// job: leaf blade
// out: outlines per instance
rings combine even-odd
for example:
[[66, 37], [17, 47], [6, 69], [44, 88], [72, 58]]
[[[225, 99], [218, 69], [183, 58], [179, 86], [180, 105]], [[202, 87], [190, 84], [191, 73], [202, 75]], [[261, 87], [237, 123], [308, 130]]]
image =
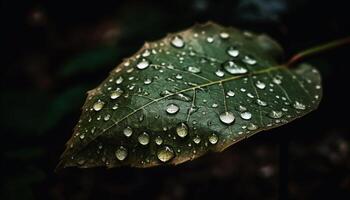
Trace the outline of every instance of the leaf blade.
[[[89, 167], [102, 166], [113, 167], [123, 165], [138, 167], [148, 167], [164, 164], [178, 164], [201, 156], [209, 151], [221, 151], [235, 143], [260, 131], [279, 126], [300, 117], [317, 108], [322, 94], [319, 72], [308, 65], [302, 65], [292, 71], [277, 63], [276, 59], [258, 43], [259, 36], [231, 28], [227, 28], [211, 23], [203, 25], [197, 25], [185, 31], [169, 35], [163, 39], [152, 43], [146, 43], [142, 49], [118, 66], [100, 86], [88, 92], [88, 97], [83, 108], [81, 119], [75, 129], [73, 137], [68, 141], [60, 166], [70, 166]], [[182, 137], [177, 130], [187, 131], [186, 135]], [[124, 134], [129, 127], [132, 135]], [[179, 124], [185, 124], [184, 128]]]

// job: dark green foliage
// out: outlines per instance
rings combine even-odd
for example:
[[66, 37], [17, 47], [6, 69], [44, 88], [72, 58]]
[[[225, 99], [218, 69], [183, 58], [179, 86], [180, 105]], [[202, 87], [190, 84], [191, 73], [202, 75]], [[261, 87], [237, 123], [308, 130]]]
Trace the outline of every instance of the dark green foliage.
[[80, 119], [62, 157], [59, 167], [75, 166], [86, 167], [106, 166], [109, 168], [124, 165], [139, 167], [148, 167], [164, 164], [177, 164], [200, 157], [209, 151], [221, 151], [235, 143], [260, 131], [283, 125], [316, 109], [322, 96], [320, 76], [317, 70], [305, 63], [291, 69], [277, 62], [282, 52], [279, 45], [267, 36], [225, 27], [212, 23], [202, 25], [197, 25], [185, 31], [169, 35], [161, 40], [145, 44], [141, 50], [131, 57], [125, 60], [110, 73], [109, 77], [96, 88], [88, 92], [88, 96]]

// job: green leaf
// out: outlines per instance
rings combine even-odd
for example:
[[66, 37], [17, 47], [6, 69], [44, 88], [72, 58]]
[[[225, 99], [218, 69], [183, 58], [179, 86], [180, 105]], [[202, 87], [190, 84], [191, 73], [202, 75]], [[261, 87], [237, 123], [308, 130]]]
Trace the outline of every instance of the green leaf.
[[83, 108], [83, 112], [72, 137], [67, 143], [67, 148], [58, 167], [76, 166], [84, 168], [88, 167], [105, 166], [109, 168], [124, 165], [136, 167], [149, 167], [165, 164], [177, 164], [200, 157], [210, 151], [218, 152], [258, 132], [280, 126], [306, 114], [317, 108], [322, 95], [320, 76], [317, 70], [306, 63], [290, 70], [276, 61], [282, 52], [278, 44], [267, 36], [225, 27], [212, 23], [202, 25], [197, 25], [187, 30], [169, 35], [159, 41], [147, 43], [134, 55], [127, 59], [113, 70], [107, 79], [96, 88], [88, 92], [88, 96]]

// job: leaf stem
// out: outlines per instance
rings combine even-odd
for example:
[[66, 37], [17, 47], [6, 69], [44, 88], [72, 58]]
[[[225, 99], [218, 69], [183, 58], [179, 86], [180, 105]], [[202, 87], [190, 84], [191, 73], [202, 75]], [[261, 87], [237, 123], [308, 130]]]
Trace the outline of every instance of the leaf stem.
[[330, 50], [347, 44], [350, 44], [350, 36], [336, 40], [323, 44], [307, 49], [296, 54], [287, 62], [286, 66], [288, 67], [298, 62], [306, 57], [312, 56], [312, 55], [320, 53], [324, 51]]

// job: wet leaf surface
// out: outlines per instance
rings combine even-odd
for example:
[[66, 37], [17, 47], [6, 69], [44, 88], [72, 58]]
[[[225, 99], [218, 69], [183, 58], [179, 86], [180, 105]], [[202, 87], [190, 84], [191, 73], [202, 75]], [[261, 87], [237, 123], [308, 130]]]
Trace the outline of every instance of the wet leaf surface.
[[79, 121], [63, 155], [59, 167], [77, 166], [83, 168], [100, 166], [113, 167], [125, 165], [136, 167], [149, 167], [165, 164], [177, 164], [200, 157], [210, 151], [219, 152], [237, 142], [258, 132], [280, 126], [306, 114], [317, 108], [322, 95], [320, 76], [317, 70], [308, 64], [302, 64], [290, 70], [277, 61], [282, 51], [279, 45], [267, 36], [225, 27], [212, 23], [202, 25], [197, 25], [187, 30], [169, 35], [159, 41], [147, 43], [133, 56], [125, 60], [112, 71], [107, 79], [96, 88], [89, 92]]

